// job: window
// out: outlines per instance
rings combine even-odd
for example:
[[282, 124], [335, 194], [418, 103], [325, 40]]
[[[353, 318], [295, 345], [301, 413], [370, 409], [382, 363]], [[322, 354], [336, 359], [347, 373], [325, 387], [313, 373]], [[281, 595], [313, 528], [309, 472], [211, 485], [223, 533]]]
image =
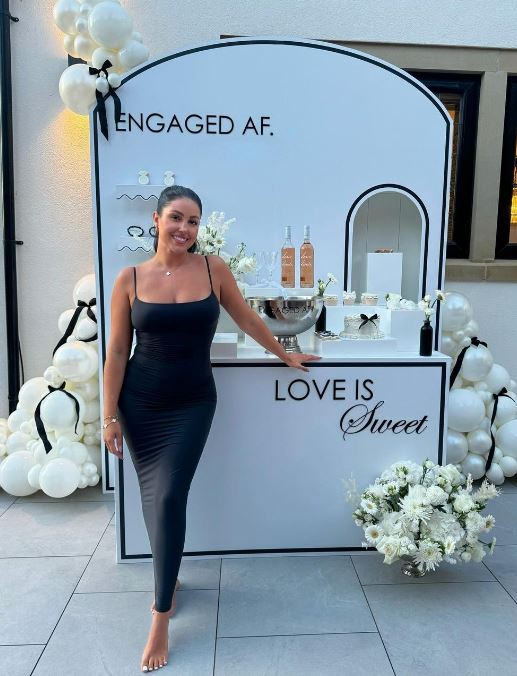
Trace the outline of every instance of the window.
[[419, 80], [439, 98], [449, 113], [453, 121], [451, 169], [451, 179], [449, 199], [449, 214], [447, 244], [447, 258], [469, 258], [474, 176], [475, 155], [481, 75], [469, 75], [407, 70], [410, 74]]
[[517, 150], [516, 146], [517, 136], [517, 76], [508, 76], [507, 91], [501, 167], [499, 205], [495, 258], [517, 259]]

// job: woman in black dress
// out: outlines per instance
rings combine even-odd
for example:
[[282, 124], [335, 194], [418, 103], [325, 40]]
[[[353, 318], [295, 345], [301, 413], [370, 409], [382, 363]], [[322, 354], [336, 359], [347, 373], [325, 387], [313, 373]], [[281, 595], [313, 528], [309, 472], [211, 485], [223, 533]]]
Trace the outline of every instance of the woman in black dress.
[[[104, 369], [104, 442], [111, 453], [122, 459], [122, 433], [126, 440], [139, 482], [143, 514], [152, 552], [155, 583], [155, 601], [152, 607], [153, 621], [141, 661], [143, 672], [167, 664], [168, 646], [168, 621], [175, 608], [175, 590], [179, 585], [177, 578], [184, 546], [186, 509], [189, 488], [206, 442], [216, 408], [217, 396], [210, 360], [210, 347], [217, 325], [221, 303], [240, 328], [291, 367], [309, 370], [301, 363], [320, 358], [315, 355], [286, 352], [264, 323], [245, 301], [228, 266], [218, 255], [196, 255], [196, 239], [202, 212], [201, 201], [195, 192], [181, 186], [171, 186], [161, 193], [153, 218], [156, 229], [155, 256], [137, 267], [127, 267], [119, 272], [113, 288], [111, 306], [111, 328]], [[129, 360], [134, 328], [138, 344]]]

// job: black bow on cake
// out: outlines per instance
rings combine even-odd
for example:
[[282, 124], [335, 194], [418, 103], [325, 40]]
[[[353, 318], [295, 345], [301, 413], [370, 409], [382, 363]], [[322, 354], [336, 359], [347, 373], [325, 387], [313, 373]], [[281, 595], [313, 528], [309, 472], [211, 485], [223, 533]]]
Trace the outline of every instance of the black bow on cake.
[[[92, 298], [88, 303], [80, 300], [77, 302], [77, 306], [64, 334], [55, 347], [53, 351], [53, 356], [58, 348], [62, 345], [67, 342], [68, 337], [72, 334], [78, 320], [79, 316], [84, 308], [87, 308], [86, 315], [96, 323], [97, 323], [97, 319], [91, 308], [96, 305], [96, 298]], [[82, 339], [82, 342], [90, 342], [97, 339], [97, 332], [95, 335], [86, 339]]]
[[66, 383], [64, 380], [59, 387], [55, 387], [48, 385], [49, 392], [39, 401], [34, 414], [35, 422], [38, 433], [43, 443], [46, 453], [49, 453], [52, 447], [48, 439], [40, 413], [41, 405], [45, 398], [47, 397], [55, 391], [62, 391], [70, 398], [74, 401], [76, 414], [76, 420], [74, 430], [77, 434], [77, 425], [79, 421], [80, 406], [78, 401], [74, 395], [64, 389]]
[[457, 376], [461, 368], [464, 357], [466, 352], [472, 345], [476, 346], [483, 345], [487, 348], [487, 342], [481, 341], [476, 337], [471, 337], [471, 344], [464, 347], [458, 355], [453, 369], [450, 376], [450, 387], [451, 389]]
[[508, 390], [504, 387], [497, 394], [493, 393], [494, 402], [490, 425], [491, 445], [488, 455], [485, 467], [485, 472], [489, 470], [492, 463], [493, 458], [495, 450], [495, 440], [492, 429], [496, 416], [497, 412], [498, 402], [499, 398], [504, 396], [509, 398], [515, 402], [515, 400], [508, 394]]
[[111, 85], [108, 80], [108, 68], [112, 67], [112, 63], [108, 60], [105, 60], [101, 67], [97, 69], [93, 67], [89, 67], [89, 71], [90, 75], [97, 75], [104, 74], [109, 88], [108, 93], [105, 95], [96, 89], [96, 98], [98, 106], [98, 111], [101, 131], [105, 138], [109, 141], [107, 119], [105, 103], [105, 99], [111, 95], [114, 102], [114, 113], [115, 123], [118, 124], [121, 116], [121, 104], [120, 99]]
[[373, 322], [372, 323], [376, 328], [375, 320], [379, 318], [377, 314], [375, 314], [369, 317], [366, 314], [360, 313], [360, 316], [363, 321], [362, 322], [359, 327], [359, 330], [365, 325], [369, 322]]

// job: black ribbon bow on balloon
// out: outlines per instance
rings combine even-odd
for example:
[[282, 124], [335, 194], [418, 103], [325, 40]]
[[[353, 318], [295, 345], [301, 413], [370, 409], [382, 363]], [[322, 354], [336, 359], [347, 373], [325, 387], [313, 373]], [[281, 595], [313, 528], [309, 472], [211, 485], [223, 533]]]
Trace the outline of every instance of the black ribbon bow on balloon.
[[476, 346], [483, 345], [487, 348], [487, 342], [481, 341], [476, 337], [471, 337], [471, 344], [464, 347], [458, 355], [453, 369], [450, 376], [450, 387], [451, 389], [458, 374], [461, 369], [462, 363], [466, 352], [472, 345]]
[[[53, 351], [53, 356], [58, 348], [62, 345], [67, 342], [68, 337], [72, 334], [81, 313], [84, 308], [87, 308], [86, 315], [97, 324], [97, 319], [91, 308], [96, 305], [96, 298], [92, 298], [88, 303], [80, 300], [77, 302], [77, 306], [71, 318], [67, 328], [64, 334], [55, 347]], [[97, 331], [94, 336], [82, 340], [81, 342], [90, 342], [97, 339]]]
[[515, 402], [515, 400], [508, 393], [507, 388], [503, 387], [497, 394], [493, 393], [494, 402], [490, 425], [491, 445], [488, 455], [485, 467], [485, 472], [489, 470], [492, 463], [495, 450], [495, 440], [492, 429], [496, 416], [497, 412], [498, 402], [499, 398], [504, 396], [509, 398]]
[[105, 138], [109, 141], [107, 119], [105, 103], [105, 99], [111, 95], [114, 101], [115, 121], [116, 125], [120, 122], [121, 114], [121, 103], [120, 99], [111, 85], [108, 80], [108, 68], [112, 67], [112, 63], [108, 60], [105, 60], [101, 67], [97, 69], [93, 67], [89, 67], [89, 71], [90, 75], [97, 75], [104, 74], [109, 88], [106, 96], [96, 89], [96, 98], [98, 106], [98, 111], [100, 123], [101, 131]]
[[369, 322], [371, 322], [376, 326], [375, 322], [376, 318], [377, 320], [379, 315], [375, 314], [369, 317], [366, 314], [360, 313], [360, 316], [363, 321], [362, 322], [359, 327], [359, 330], [365, 325]]
[[52, 448], [47, 436], [40, 412], [42, 401], [55, 391], [62, 391], [70, 398], [74, 401], [76, 414], [76, 420], [74, 430], [77, 434], [77, 425], [79, 421], [80, 406], [78, 401], [74, 395], [64, 389], [66, 383], [64, 380], [59, 387], [55, 387], [48, 385], [49, 392], [39, 401], [34, 414], [35, 422], [38, 433], [43, 443], [46, 453], [49, 453]]

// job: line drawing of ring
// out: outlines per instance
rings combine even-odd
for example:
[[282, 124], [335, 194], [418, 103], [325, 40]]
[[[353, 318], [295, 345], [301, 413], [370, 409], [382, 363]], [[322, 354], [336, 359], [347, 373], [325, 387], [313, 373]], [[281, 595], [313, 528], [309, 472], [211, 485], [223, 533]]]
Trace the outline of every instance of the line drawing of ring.
[[[132, 225], [127, 228], [127, 231], [130, 236], [134, 237], [138, 237], [143, 236], [144, 232], [144, 230], [141, 226], [137, 225]], [[135, 229], [139, 230], [138, 231], [137, 233], [131, 231]]]

